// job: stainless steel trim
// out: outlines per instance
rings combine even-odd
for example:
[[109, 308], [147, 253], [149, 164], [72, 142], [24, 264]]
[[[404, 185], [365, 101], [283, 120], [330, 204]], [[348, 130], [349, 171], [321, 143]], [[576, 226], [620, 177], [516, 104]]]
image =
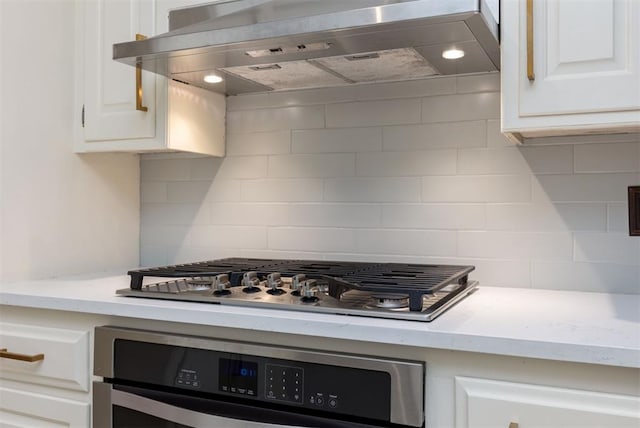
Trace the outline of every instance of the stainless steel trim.
[[223, 427], [228, 428], [259, 428], [264, 427], [297, 428], [289, 425], [273, 424], [241, 420], [198, 412], [178, 407], [146, 398], [138, 395], [113, 389], [112, 385], [104, 383], [94, 382], [94, 409], [93, 428], [113, 428], [112, 407], [114, 405], [133, 410], [165, 420], [195, 428]]
[[392, 311], [376, 308], [366, 308], [359, 304], [355, 305], [344, 300], [338, 300], [321, 293], [317, 295], [320, 299], [319, 304], [306, 305], [301, 303], [299, 298], [288, 294], [280, 296], [266, 296], [262, 299], [248, 299], [243, 292], [235, 290], [239, 287], [233, 287], [229, 289], [232, 293], [228, 296], [218, 297], [212, 294], [188, 293], [181, 293], [177, 295], [173, 293], [153, 292], [134, 290], [129, 288], [117, 290], [118, 295], [159, 299], [207, 303], [215, 303], [223, 305], [300, 311], [330, 314], [338, 314], [371, 317], [426, 322], [431, 321], [454, 305], [458, 301], [475, 291], [478, 285], [478, 281], [468, 281], [459, 292], [442, 306], [435, 310], [411, 311]]
[[92, 428], [113, 428], [111, 396], [112, 385], [100, 382], [93, 382], [93, 397], [92, 404], [93, 413], [92, 417], [93, 421]]
[[381, 371], [389, 373], [391, 380], [391, 422], [402, 425], [421, 426], [424, 420], [424, 392], [425, 364], [418, 362], [377, 358], [373, 357], [332, 353], [241, 342], [233, 342], [207, 338], [169, 334], [107, 326], [95, 328], [94, 375], [113, 378], [113, 344], [116, 339], [121, 339], [234, 353], [289, 360]]

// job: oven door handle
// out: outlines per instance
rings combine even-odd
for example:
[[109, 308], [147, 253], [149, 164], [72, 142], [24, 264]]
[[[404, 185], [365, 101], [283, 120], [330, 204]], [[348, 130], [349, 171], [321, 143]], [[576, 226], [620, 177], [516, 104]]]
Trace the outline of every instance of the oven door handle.
[[111, 404], [133, 410], [171, 422], [195, 428], [208, 428], [218, 426], [228, 428], [272, 427], [285, 428], [297, 428], [290, 425], [268, 424], [213, 415], [182, 408], [127, 392], [110, 388]]

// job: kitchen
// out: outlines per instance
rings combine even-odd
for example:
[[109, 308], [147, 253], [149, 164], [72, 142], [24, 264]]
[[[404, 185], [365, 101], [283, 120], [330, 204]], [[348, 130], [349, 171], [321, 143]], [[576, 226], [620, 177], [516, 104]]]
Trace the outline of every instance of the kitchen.
[[[208, 132], [223, 133], [224, 158], [178, 153], [129, 154], [114, 149], [106, 153], [73, 154], [84, 141], [80, 110], [91, 76], [85, 76], [81, 41], [89, 40], [78, 5], [70, 2], [36, 3], [2, 2], [0, 7], [2, 178], [2, 323], [23, 326], [25, 335], [43, 336], [27, 327], [89, 332], [77, 335], [77, 347], [91, 353], [92, 327], [106, 324], [150, 330], [427, 362], [425, 426], [484, 426], [466, 420], [465, 391], [482, 388], [467, 379], [503, 381], [489, 384], [512, 393], [515, 386], [545, 385], [547, 394], [589, 391], [583, 400], [622, 397], [610, 408], [638, 408], [638, 286], [640, 282], [640, 240], [628, 233], [627, 187], [640, 184], [640, 151], [637, 133], [618, 132], [601, 135], [533, 138], [518, 146], [499, 132], [509, 95], [507, 74], [515, 71], [503, 58], [514, 47], [503, 37], [501, 75], [497, 72], [368, 85], [226, 97], [226, 127]], [[386, 323], [309, 313], [293, 323], [289, 312], [258, 310], [244, 316], [234, 308], [117, 298], [114, 290], [127, 286], [125, 272], [138, 266], [156, 266], [228, 257], [474, 265], [470, 278], [481, 283], [477, 291], [430, 324], [390, 321]], [[78, 404], [80, 427], [88, 410], [91, 358], [86, 357], [85, 370], [68, 367], [62, 376], [37, 373], [47, 369], [11, 361], [2, 372], [3, 418], [56, 408], [55, 404], [19, 408], [24, 396], [50, 403]], [[545, 299], [540, 308], [513, 306], [534, 296]], [[637, 14], [637, 2], [614, 2], [613, 14], [623, 6]], [[14, 40], [26, 21], [39, 30]], [[576, 120], [596, 124], [598, 115], [571, 115]], [[158, 2], [155, 12], [188, 4]], [[56, 279], [78, 274], [92, 279], [72, 281]], [[162, 112], [163, 92], [156, 90], [156, 108]], [[133, 79], [134, 69], [124, 66], [117, 70]], [[506, 15], [515, 11], [503, 4], [503, 35]], [[122, 137], [120, 147], [138, 144]], [[626, 114], [638, 121], [637, 107]], [[156, 122], [168, 117], [158, 112]], [[576, 299], [575, 309], [566, 299]]]

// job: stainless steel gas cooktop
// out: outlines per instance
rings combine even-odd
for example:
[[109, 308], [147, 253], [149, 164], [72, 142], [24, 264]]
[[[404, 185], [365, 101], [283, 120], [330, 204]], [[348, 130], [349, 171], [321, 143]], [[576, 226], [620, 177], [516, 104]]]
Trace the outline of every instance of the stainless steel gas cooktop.
[[116, 291], [118, 295], [148, 298], [191, 301], [218, 304], [373, 317], [423, 321], [430, 321], [476, 289], [477, 282], [468, 280], [468, 274], [474, 270], [474, 266], [405, 264], [399, 263], [369, 263], [326, 261], [227, 258], [219, 260], [129, 271], [131, 278], [131, 288]]

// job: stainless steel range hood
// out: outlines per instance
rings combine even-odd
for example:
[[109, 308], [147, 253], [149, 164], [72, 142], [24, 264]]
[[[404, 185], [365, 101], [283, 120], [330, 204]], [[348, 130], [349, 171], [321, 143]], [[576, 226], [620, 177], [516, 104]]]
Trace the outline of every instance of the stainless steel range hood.
[[[485, 0], [232, 0], [172, 11], [169, 16], [170, 32], [143, 40], [114, 44], [114, 59], [183, 82], [216, 92], [232, 95], [245, 93], [347, 85], [352, 84], [416, 79], [436, 75], [450, 75], [499, 70], [498, 25]], [[451, 49], [463, 51], [465, 56], [456, 60], [443, 58], [443, 52]], [[208, 83], [203, 79], [212, 75], [223, 77], [222, 82]]]

